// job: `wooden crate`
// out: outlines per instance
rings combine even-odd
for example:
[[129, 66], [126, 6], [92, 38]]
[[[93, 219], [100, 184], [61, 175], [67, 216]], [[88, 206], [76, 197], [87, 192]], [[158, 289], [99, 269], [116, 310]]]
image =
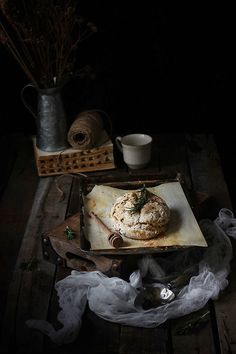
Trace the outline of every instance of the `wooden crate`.
[[101, 145], [92, 149], [88, 150], [81, 150], [70, 148], [62, 151], [56, 152], [46, 152], [41, 150], [37, 148], [36, 143], [35, 137], [33, 137], [33, 141], [35, 157], [38, 173], [39, 176], [43, 176], [58, 175], [68, 173], [74, 173], [94, 171], [113, 169], [115, 168], [113, 150], [113, 144], [110, 139]]

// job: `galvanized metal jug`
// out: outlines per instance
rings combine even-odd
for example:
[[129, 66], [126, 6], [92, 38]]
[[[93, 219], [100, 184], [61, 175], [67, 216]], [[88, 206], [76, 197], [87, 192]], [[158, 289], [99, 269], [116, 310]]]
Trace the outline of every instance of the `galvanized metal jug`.
[[[68, 147], [67, 136], [67, 126], [66, 117], [62, 100], [60, 88], [38, 89], [32, 84], [27, 84], [29, 85], [24, 86], [21, 92], [21, 97], [22, 101], [25, 106], [31, 113], [34, 117], [36, 121], [36, 146], [41, 150], [48, 152], [54, 152], [63, 150]], [[26, 102], [25, 91], [29, 87], [36, 89], [38, 93], [37, 108], [37, 112], [35, 113], [31, 106]]]

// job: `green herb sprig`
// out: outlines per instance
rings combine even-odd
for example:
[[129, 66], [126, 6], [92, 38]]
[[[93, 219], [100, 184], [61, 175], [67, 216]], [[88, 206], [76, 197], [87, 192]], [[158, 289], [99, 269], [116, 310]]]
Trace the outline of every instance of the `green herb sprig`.
[[75, 238], [75, 231], [74, 231], [68, 226], [67, 225], [64, 231], [64, 233], [65, 233], [68, 240], [71, 240]]
[[149, 193], [145, 186], [145, 184], [140, 191], [140, 195], [137, 201], [134, 205], [133, 207], [127, 209], [131, 212], [131, 214], [138, 212], [139, 211], [140, 211], [147, 202], [148, 200], [148, 195]]

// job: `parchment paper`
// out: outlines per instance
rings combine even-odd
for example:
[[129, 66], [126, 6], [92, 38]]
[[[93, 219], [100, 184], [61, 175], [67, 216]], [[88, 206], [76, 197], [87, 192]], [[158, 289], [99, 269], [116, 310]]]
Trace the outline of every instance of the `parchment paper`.
[[[134, 240], [123, 236], [124, 242], [122, 249], [143, 248], [150, 248], [170, 246], [192, 246], [207, 247], [207, 244], [193, 213], [181, 186], [180, 182], [169, 182], [154, 187], [146, 188], [151, 192], [159, 196], [164, 199], [170, 209], [171, 215], [167, 231], [158, 237], [150, 240]], [[93, 219], [89, 217], [89, 213], [92, 211], [111, 229], [113, 229], [113, 225], [109, 215], [112, 207], [117, 198], [130, 190], [120, 189], [102, 185], [95, 185], [91, 192], [84, 197], [84, 204], [85, 234], [91, 245], [91, 250], [109, 250], [114, 248], [109, 243], [105, 234], [101, 231], [99, 227]]]

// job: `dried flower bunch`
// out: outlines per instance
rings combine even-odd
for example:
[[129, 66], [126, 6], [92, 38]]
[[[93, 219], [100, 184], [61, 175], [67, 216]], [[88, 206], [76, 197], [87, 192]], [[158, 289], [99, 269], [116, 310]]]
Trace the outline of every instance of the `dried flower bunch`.
[[17, 61], [29, 79], [39, 89], [61, 86], [70, 78], [76, 75], [76, 55], [79, 43], [96, 31], [95, 25], [89, 22], [87, 24], [78, 13], [77, 2], [76, 0], [5, 0], [0, 0], [0, 43], [6, 46]]

